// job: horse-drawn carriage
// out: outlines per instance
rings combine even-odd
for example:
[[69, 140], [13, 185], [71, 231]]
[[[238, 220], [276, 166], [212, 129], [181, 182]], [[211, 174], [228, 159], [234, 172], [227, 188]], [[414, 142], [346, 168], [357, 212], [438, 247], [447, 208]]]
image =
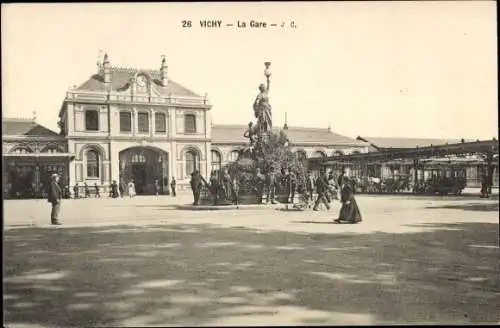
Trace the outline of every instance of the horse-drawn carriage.
[[446, 195], [451, 194], [456, 195], [460, 195], [466, 186], [466, 172], [464, 167], [435, 167], [431, 167], [426, 170], [430, 176], [426, 180], [422, 179], [413, 187], [413, 192], [417, 194], [433, 194]]
[[386, 179], [375, 177], [365, 177], [357, 179], [357, 191], [364, 193], [393, 193], [407, 191], [411, 190], [411, 176], [409, 175], [398, 174], [393, 177], [385, 178]]

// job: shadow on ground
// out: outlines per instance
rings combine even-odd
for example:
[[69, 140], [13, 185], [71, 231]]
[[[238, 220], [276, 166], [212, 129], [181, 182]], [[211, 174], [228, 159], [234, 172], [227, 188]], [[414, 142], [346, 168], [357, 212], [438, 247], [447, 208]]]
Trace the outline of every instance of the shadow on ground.
[[401, 234], [314, 234], [215, 228], [209, 225], [117, 226], [93, 228], [13, 228], [4, 232], [4, 308], [6, 324], [35, 324], [64, 327], [114, 326], [271, 324], [281, 317], [280, 324], [361, 324], [427, 322], [435, 323], [498, 322], [495, 298], [500, 290], [498, 280], [498, 225], [484, 222], [433, 226], [428, 232]]
[[486, 212], [495, 211], [499, 211], [499, 204], [497, 203], [465, 203], [467, 204], [445, 205], [424, 207], [427, 209], [454, 209], [470, 211], [488, 211]]

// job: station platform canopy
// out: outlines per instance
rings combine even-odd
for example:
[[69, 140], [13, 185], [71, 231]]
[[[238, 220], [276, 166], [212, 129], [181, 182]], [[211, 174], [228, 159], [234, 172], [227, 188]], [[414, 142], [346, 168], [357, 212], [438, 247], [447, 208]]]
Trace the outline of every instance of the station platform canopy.
[[[455, 155], [453, 161], [460, 161], [465, 163], [469, 160], [471, 164], [473, 159], [477, 162], [481, 162], [481, 157], [472, 155], [485, 155], [492, 156], [495, 161], [498, 161], [498, 141], [495, 139], [488, 140], [439, 145], [435, 146], [420, 147], [401, 149], [386, 149], [382, 151], [377, 151], [347, 155], [341, 155], [324, 158], [312, 158], [308, 160], [311, 165], [333, 165], [345, 163], [378, 162], [385, 162], [394, 161], [402, 164], [405, 162], [412, 162], [417, 159], [420, 163], [424, 159], [434, 159], [442, 163], [453, 160], [449, 157]], [[486, 163], [483, 159], [482, 163]]]
[[6, 153], [1, 155], [6, 158], [26, 158], [30, 159], [30, 158], [34, 159], [47, 158], [74, 158], [76, 154], [70, 153]]

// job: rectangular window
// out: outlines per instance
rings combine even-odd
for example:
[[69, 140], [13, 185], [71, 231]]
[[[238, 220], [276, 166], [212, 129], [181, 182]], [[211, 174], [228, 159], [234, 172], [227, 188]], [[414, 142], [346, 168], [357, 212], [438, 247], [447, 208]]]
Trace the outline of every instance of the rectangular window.
[[97, 110], [86, 110], [85, 113], [85, 126], [87, 131], [98, 131], [99, 126], [98, 121], [98, 116], [99, 114]]
[[148, 133], [149, 131], [149, 114], [146, 112], [139, 112], [138, 115], [138, 132], [143, 133]]
[[196, 133], [196, 116], [192, 114], [186, 114], [184, 118], [185, 120], [184, 125], [185, 123], [185, 133]]
[[122, 111], [121, 113], [120, 111], [120, 132], [130, 132], [132, 131], [131, 124], [132, 122], [131, 117], [131, 113], [126, 111]]
[[158, 133], [166, 133], [166, 117], [165, 113], [155, 113], [155, 132]]

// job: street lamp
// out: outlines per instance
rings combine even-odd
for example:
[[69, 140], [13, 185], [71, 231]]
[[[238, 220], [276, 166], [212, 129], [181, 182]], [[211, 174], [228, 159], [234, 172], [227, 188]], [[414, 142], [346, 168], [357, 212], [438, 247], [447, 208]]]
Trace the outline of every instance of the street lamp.
[[264, 74], [265, 75], [267, 79], [268, 78], [271, 76], [271, 72], [270, 68], [271, 62], [266, 62], [264, 63], [265, 67]]

